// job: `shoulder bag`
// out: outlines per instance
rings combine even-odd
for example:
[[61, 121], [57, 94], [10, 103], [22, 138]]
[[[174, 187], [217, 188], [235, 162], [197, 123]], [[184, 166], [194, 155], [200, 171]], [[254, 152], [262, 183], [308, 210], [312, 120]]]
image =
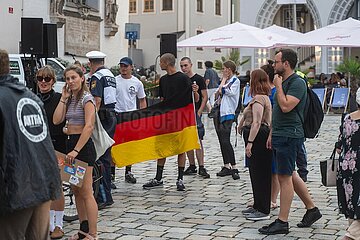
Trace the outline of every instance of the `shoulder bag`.
[[94, 128], [92, 133], [91, 138], [94, 144], [96, 152], [96, 159], [97, 159], [103, 155], [108, 148], [112, 146], [115, 142], [107, 133], [103, 127], [97, 112], [95, 114], [95, 119]]
[[330, 158], [320, 162], [320, 166], [321, 178], [322, 184], [327, 187], [332, 187], [336, 186], [336, 179], [338, 168], [338, 163], [339, 165], [338, 158], [335, 158], [336, 152], [336, 148], [334, 148], [334, 149], [330, 157]]

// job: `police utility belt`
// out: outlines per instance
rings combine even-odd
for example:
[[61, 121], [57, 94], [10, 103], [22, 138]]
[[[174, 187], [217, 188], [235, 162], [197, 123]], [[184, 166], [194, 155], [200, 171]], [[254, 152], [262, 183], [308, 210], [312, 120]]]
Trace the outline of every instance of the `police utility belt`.
[[115, 111], [112, 109], [99, 109], [98, 114], [101, 121], [106, 119], [109, 118], [117, 116], [115, 115]]

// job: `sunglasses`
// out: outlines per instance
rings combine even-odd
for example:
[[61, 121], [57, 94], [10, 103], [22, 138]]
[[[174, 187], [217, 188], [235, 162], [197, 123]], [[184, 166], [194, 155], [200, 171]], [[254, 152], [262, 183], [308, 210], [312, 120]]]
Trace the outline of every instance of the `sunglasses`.
[[43, 82], [41, 81], [45, 80], [45, 82], [49, 82], [53, 79], [50, 77], [46, 77], [38, 76], [36, 77], [38, 82]]

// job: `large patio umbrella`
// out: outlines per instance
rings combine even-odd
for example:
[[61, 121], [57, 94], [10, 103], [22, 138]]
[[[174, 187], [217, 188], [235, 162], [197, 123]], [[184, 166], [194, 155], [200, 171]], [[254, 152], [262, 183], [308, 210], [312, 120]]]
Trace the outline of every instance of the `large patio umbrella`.
[[352, 18], [348, 18], [348, 19], [329, 25], [319, 29], [314, 30], [305, 34], [301, 37], [289, 39], [282, 41], [277, 44], [279, 46], [316, 46], [339, 47], [360, 47], [360, 21], [356, 20]]
[[300, 37], [303, 37], [304, 34], [290, 29], [278, 26], [274, 24], [274, 25], [271, 26], [264, 29], [264, 30], [274, 34], [278, 34], [282, 36], [287, 39], [296, 39]]
[[272, 47], [277, 43], [286, 39], [286, 38], [278, 34], [266, 31], [262, 29], [251, 26], [237, 22], [231, 24], [211, 30], [189, 38], [179, 42], [177, 44], [178, 47], [207, 47], [230, 48], [268, 48]]

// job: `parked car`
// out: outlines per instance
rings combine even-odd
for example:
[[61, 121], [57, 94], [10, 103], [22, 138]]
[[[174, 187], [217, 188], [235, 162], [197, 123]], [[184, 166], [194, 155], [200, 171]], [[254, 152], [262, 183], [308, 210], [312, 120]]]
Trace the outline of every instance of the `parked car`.
[[[41, 58], [39, 59], [33, 58], [29, 55], [19, 54], [9, 54], [10, 66], [10, 74], [19, 79], [19, 81], [35, 92], [37, 92], [37, 87], [35, 77], [37, 69], [45, 65], [50, 65], [54, 69], [56, 76], [57, 83], [56, 81], [54, 88], [55, 91], [61, 93], [63, 87], [65, 83], [63, 76], [63, 72], [65, 68], [61, 63], [54, 58]], [[33, 69], [33, 71], [30, 70]]]

